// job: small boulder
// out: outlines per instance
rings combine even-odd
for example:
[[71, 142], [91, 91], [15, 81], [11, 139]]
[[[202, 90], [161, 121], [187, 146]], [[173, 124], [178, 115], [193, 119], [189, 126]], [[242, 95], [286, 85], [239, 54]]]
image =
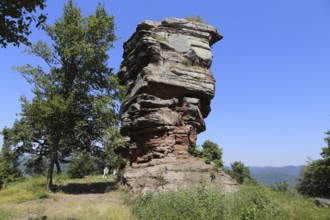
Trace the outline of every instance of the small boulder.
[[328, 208], [330, 208], [330, 199], [316, 198], [315, 200], [315, 204], [318, 206]]

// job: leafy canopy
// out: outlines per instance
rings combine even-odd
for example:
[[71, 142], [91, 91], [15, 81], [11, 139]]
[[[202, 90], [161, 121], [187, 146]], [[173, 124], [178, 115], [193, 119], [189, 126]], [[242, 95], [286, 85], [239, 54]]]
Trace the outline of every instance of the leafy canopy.
[[310, 196], [314, 196], [325, 197], [330, 198], [330, 142], [330, 131], [325, 133], [329, 136], [324, 139], [327, 143], [327, 147], [322, 148], [321, 156], [324, 158], [319, 160], [309, 161], [308, 163], [302, 170], [297, 187], [298, 192], [302, 194]]
[[5, 48], [8, 44], [13, 43], [14, 46], [19, 46], [21, 43], [29, 45], [30, 44], [27, 38], [31, 33], [30, 27], [33, 22], [37, 22], [35, 27], [38, 27], [46, 21], [46, 16], [43, 14], [35, 15], [38, 8], [42, 10], [46, 7], [45, 0], [35, 0], [31, 1], [23, 0], [17, 0], [13, 1], [9, 0], [4, 0], [0, 2], [0, 46]]
[[121, 91], [112, 69], [106, 65], [109, 58], [107, 51], [113, 47], [113, 42], [116, 38], [114, 33], [115, 27], [112, 16], [108, 15], [103, 5], [99, 5], [93, 14], [86, 17], [82, 17], [80, 9], [69, 0], [65, 6], [62, 17], [57, 20], [53, 26], [46, 26], [45, 31], [52, 41], [52, 47], [40, 40], [26, 52], [42, 58], [49, 67], [48, 72], [39, 66], [34, 67], [28, 64], [24, 66], [16, 68], [34, 87], [32, 91], [35, 96], [31, 101], [24, 97], [21, 98], [22, 106], [21, 118], [15, 122], [13, 128], [6, 130], [8, 144], [18, 152], [32, 154], [49, 160], [47, 177], [48, 181], [47, 186], [49, 190], [52, 186], [52, 179], [54, 164], [60, 172], [59, 163], [78, 151], [94, 152], [100, 147], [98, 143], [102, 142], [108, 128], [118, 124], [118, 101]]

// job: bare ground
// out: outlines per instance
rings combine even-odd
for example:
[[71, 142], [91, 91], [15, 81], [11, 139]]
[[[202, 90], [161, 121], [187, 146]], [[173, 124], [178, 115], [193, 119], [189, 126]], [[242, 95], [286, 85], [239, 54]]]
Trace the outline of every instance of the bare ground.
[[[27, 220], [33, 218], [38, 219], [71, 219], [69, 220], [78, 219], [131, 219], [129, 214], [123, 216], [119, 215], [118, 217], [118, 212], [128, 211], [128, 207], [123, 203], [122, 196], [123, 193], [117, 190], [113, 190], [115, 186], [113, 182], [98, 182], [96, 183], [79, 183], [69, 184], [59, 189], [60, 191], [56, 193], [52, 193], [49, 198], [23, 202], [21, 203], [12, 203], [0, 204], [0, 208], [4, 208], [12, 210], [15, 214], [9, 219], [20, 220]], [[111, 214], [111, 210], [117, 213]]]

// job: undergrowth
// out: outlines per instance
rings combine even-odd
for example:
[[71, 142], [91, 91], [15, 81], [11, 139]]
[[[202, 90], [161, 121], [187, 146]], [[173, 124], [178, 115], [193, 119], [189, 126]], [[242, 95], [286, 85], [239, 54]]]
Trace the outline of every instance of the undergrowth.
[[330, 210], [318, 207], [314, 204], [313, 199], [307, 199], [300, 196], [287, 192], [279, 192], [275, 191], [269, 187], [257, 185], [252, 185], [248, 186], [241, 186], [239, 192], [231, 194], [224, 195], [212, 187], [201, 187], [193, 189], [188, 189], [177, 192], [171, 192], [156, 194], [148, 194], [140, 196], [133, 202], [132, 209], [133, 215], [138, 219], [160, 219], [164, 220], [177, 219], [183, 220], [196, 219], [211, 220], [215, 219], [242, 220], [266, 220], [301, 219], [330, 220]]
[[200, 188], [183, 190], [176, 192], [175, 191], [159, 194], [148, 194], [140, 197], [134, 202], [132, 207], [132, 211], [134, 215], [137, 219], [184, 219], [202, 219], [206, 220], [211, 219], [223, 219], [224, 213], [224, 205], [222, 197], [214, 188], [205, 189], [202, 187], [198, 187]]
[[[49, 219], [151, 219], [149, 220], [157, 219], [161, 220], [172, 219], [206, 219], [246, 220], [301, 219], [330, 220], [330, 209], [322, 208], [315, 206], [313, 198], [308, 198], [295, 194], [291, 192], [275, 190], [270, 187], [258, 185], [243, 185], [239, 187], [239, 192], [225, 195], [212, 186], [202, 186], [195, 188], [190, 188], [183, 190], [142, 195], [132, 199], [128, 189], [124, 187], [110, 191], [103, 196], [95, 200], [80, 200], [82, 195], [75, 200], [75, 195], [64, 195], [63, 192], [52, 193], [45, 190], [45, 180], [44, 176], [35, 178], [28, 178], [23, 181], [10, 184], [6, 189], [0, 190], [0, 219], [13, 219], [30, 216], [32, 216], [36, 219], [40, 219], [45, 216]], [[72, 183], [85, 183], [87, 184], [102, 181], [101, 176], [89, 176], [83, 179], [70, 179], [66, 176], [54, 176], [54, 183], [63, 186]], [[51, 211], [47, 208], [46, 203], [65, 201], [70, 197], [70, 202], [61, 207]]]

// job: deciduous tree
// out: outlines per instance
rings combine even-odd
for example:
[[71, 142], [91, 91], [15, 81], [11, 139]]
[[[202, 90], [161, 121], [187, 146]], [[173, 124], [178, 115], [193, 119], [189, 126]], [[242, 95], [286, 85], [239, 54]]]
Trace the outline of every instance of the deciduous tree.
[[26, 0], [0, 0], [0, 47], [6, 47], [9, 43], [13, 43], [14, 46], [19, 46], [21, 43], [26, 44], [30, 44], [27, 38], [31, 32], [30, 27], [33, 22], [36, 22], [36, 27], [38, 27], [45, 22], [46, 18], [45, 14], [37, 14], [37, 8], [42, 10], [46, 7], [45, 0], [34, 0], [30, 1]]
[[11, 148], [19, 152], [25, 152], [46, 158], [49, 162], [47, 176], [47, 188], [52, 189], [52, 182], [54, 166], [60, 171], [59, 162], [70, 156], [75, 152], [82, 151], [92, 152], [97, 150], [107, 132], [107, 128], [119, 124], [117, 120], [119, 89], [116, 77], [107, 65], [109, 57], [107, 51], [113, 47], [113, 42], [116, 38], [114, 32], [115, 28], [113, 16], [109, 16], [105, 10], [104, 6], [100, 5], [96, 8], [95, 13], [86, 17], [82, 17], [80, 9], [69, 0], [64, 7], [64, 12], [61, 18], [57, 20], [53, 26], [46, 26], [45, 31], [52, 41], [52, 46], [48, 46], [45, 42], [41, 41], [31, 47], [28, 52], [42, 58], [48, 66], [50, 70], [45, 70], [38, 66], [27, 65], [17, 68], [33, 87], [34, 96], [32, 100], [22, 97], [22, 108], [21, 117], [7, 133], [9, 137]]
[[207, 140], [202, 145], [202, 152], [201, 150], [202, 157], [203, 157], [208, 161], [213, 161], [215, 164], [215, 168], [219, 168], [223, 166], [222, 155], [222, 150], [223, 149], [219, 148], [218, 144], [215, 143], [211, 141]]
[[325, 133], [329, 136], [325, 138], [326, 144], [327, 142], [327, 147], [322, 148], [321, 157], [322, 155], [323, 159], [315, 160], [310, 160], [307, 165], [303, 168], [300, 176], [298, 180], [299, 181], [297, 187], [298, 192], [302, 194], [310, 196], [314, 196], [325, 197], [330, 198], [330, 140], [330, 131]]
[[247, 166], [246, 167], [242, 161], [236, 161], [230, 164], [231, 168], [231, 169], [229, 172], [229, 173], [239, 184], [243, 184], [245, 182], [255, 182], [252, 177], [251, 177], [249, 168]]

